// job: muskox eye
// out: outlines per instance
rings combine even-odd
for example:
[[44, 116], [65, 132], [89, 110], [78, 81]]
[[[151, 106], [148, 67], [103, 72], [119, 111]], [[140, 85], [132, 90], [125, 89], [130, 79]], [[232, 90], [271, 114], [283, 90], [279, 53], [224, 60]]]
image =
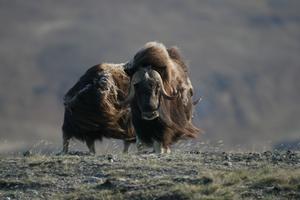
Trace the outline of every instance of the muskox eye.
[[134, 87], [136, 91], [138, 91], [140, 87], [140, 84], [136, 83], [138, 84], [134, 84]]
[[159, 90], [159, 86], [156, 86], [155, 90], [155, 94], [158, 94]]
[[154, 88], [154, 83], [150, 82], [149, 85], [149, 86], [151, 89]]

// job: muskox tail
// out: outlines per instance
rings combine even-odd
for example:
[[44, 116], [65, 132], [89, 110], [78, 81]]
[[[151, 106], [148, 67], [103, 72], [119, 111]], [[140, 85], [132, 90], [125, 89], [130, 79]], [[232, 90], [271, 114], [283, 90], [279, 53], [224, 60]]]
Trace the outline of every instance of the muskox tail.
[[185, 133], [181, 136], [191, 138], [195, 138], [201, 134], [205, 133], [204, 132], [202, 129], [195, 127], [192, 123], [188, 123], [185, 129]]
[[193, 125], [189, 118], [185, 113], [185, 108], [181, 101], [173, 101], [173, 104], [176, 109], [171, 109], [171, 114], [169, 110], [170, 102], [162, 101], [161, 100], [160, 113], [160, 120], [164, 125], [172, 130], [174, 130], [175, 135], [179, 138], [186, 137], [194, 138], [198, 136], [202, 131]]
[[177, 133], [175, 134], [180, 138], [196, 138], [201, 134], [204, 132], [200, 129], [194, 126], [191, 122], [187, 122], [185, 126], [183, 127], [178, 126], [177, 124], [173, 124], [172, 128], [174, 131], [175, 129]]
[[204, 132], [200, 129], [194, 126], [191, 122], [187, 121], [184, 122], [186, 123], [182, 123], [178, 124], [167, 118], [164, 118], [164, 120], [160, 120], [165, 126], [174, 131], [172, 132], [175, 134], [172, 142], [174, 142], [178, 140], [178, 139], [191, 138], [196, 138], [201, 134]]

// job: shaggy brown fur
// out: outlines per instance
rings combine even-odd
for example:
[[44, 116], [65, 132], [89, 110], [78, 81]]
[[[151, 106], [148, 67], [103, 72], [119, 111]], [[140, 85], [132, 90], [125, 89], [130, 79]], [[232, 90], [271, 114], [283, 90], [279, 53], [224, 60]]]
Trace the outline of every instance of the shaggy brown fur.
[[137, 134], [144, 143], [151, 143], [152, 139], [162, 142], [164, 147], [167, 147], [175, 142], [179, 139], [185, 137], [195, 138], [201, 131], [192, 124], [193, 102], [192, 103], [193, 89], [188, 74], [188, 68], [187, 66], [181, 57], [178, 49], [174, 47], [167, 49], [163, 44], [155, 42], [150, 42], [145, 45], [134, 57], [127, 66], [127, 71], [131, 76], [137, 71], [142, 68], [148, 68], [149, 66], [160, 74], [163, 80], [165, 90], [170, 94], [178, 94], [178, 99], [170, 100], [161, 99], [160, 109], [160, 118], [150, 121], [144, 120], [139, 116], [142, 112], [138, 110], [136, 99], [133, 99], [131, 105], [134, 125]]
[[95, 153], [95, 149], [94, 144], [95, 140], [102, 140], [103, 137], [110, 138], [121, 139], [125, 141], [125, 152], [129, 142], [135, 142], [135, 135], [133, 129], [129, 107], [120, 108], [116, 102], [123, 100], [128, 91], [129, 78], [123, 69], [123, 64], [109, 64], [105, 63], [94, 66], [87, 70], [85, 74], [80, 79], [66, 94], [64, 98], [65, 110], [63, 128], [63, 152], [66, 153], [68, 152], [69, 139], [73, 137], [86, 142], [91, 153]]

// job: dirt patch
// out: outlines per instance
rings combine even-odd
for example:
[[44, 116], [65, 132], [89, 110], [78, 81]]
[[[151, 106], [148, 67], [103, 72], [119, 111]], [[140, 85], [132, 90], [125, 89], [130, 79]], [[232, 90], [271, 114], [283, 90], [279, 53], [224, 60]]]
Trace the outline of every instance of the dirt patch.
[[0, 199], [130, 199], [235, 199], [300, 199], [300, 153], [291, 151], [257, 152], [244, 153], [230, 152], [205, 152], [193, 151], [191, 152], [180, 152], [169, 155], [156, 155], [152, 154], [140, 155], [133, 154], [123, 155], [124, 154], [90, 156], [82, 153], [62, 156], [54, 156], [35, 154], [23, 156], [0, 156]]

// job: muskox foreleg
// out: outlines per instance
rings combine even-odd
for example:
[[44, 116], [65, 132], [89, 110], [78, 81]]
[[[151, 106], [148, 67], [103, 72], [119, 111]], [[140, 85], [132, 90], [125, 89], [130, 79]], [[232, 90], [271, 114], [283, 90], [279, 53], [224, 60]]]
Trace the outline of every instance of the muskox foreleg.
[[63, 147], [62, 154], [67, 154], [68, 152], [68, 150], [70, 138], [64, 131], [63, 133]]
[[94, 154], [93, 155], [96, 153], [95, 148], [95, 141], [91, 139], [86, 139], [86, 143], [89, 149], [90, 154]]
[[124, 146], [123, 153], [126, 153], [127, 154], [129, 150], [130, 144], [130, 142], [124, 140], [123, 144], [124, 142]]
[[160, 154], [167, 153], [165, 154], [170, 154], [171, 152], [170, 148], [167, 146], [168, 147], [164, 147], [162, 143], [157, 141], [154, 141], [153, 144], [154, 152]]
[[143, 153], [143, 151], [145, 147], [145, 145], [144, 144], [138, 136], [137, 134], [136, 136], [136, 146], [138, 153]]
[[155, 153], [161, 154], [164, 153], [164, 149], [161, 142], [155, 141], [153, 142], [153, 146]]
[[164, 148], [164, 153], [169, 154], [171, 153], [171, 149], [169, 147], [165, 147], [167, 148]]

